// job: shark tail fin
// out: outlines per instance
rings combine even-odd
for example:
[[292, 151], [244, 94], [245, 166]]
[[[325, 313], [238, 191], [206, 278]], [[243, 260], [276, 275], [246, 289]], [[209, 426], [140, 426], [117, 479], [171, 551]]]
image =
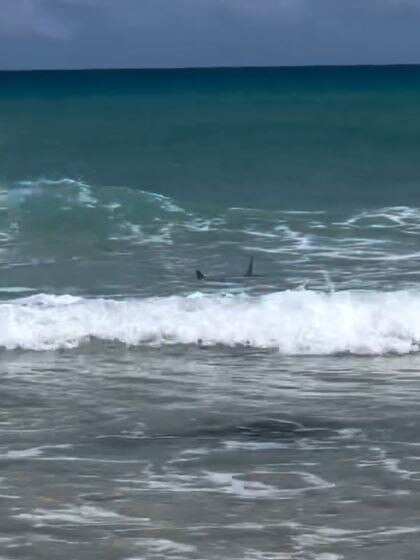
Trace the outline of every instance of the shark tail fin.
[[205, 275], [199, 270], [197, 268], [196, 273], [196, 279], [199, 280], [203, 280], [205, 279]]
[[249, 277], [253, 276], [253, 266], [254, 260], [252, 256], [251, 255], [248, 267], [245, 273], [245, 277]]

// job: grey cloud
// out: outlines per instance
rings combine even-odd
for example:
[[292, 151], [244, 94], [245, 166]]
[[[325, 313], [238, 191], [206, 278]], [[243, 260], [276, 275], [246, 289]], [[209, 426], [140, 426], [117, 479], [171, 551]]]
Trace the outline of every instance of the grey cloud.
[[2, 17], [0, 21], [0, 68], [69, 67], [136, 67], [167, 66], [313, 64], [420, 62], [420, 0], [157, 0], [2, 0]]
[[88, 7], [95, 5], [87, 0], [1, 0], [2, 17], [0, 19], [0, 40], [4, 37], [14, 37], [21, 38], [42, 37], [60, 40], [70, 40], [83, 25], [83, 17]]

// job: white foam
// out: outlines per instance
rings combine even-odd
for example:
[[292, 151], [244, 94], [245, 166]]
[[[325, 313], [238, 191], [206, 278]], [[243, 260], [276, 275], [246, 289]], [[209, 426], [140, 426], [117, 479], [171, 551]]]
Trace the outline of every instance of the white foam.
[[125, 523], [129, 522], [138, 524], [148, 522], [148, 518], [132, 518], [124, 516], [112, 511], [106, 510], [103, 508], [87, 505], [75, 506], [69, 505], [65, 507], [57, 509], [49, 509], [37, 508], [30, 513], [21, 513], [14, 515], [15, 518], [30, 521], [37, 527], [58, 523], [84, 525], [99, 525], [117, 523]]
[[290, 560], [291, 558], [290, 553], [276, 552], [269, 552], [257, 549], [246, 548], [243, 553], [242, 560]]
[[308, 484], [312, 487], [318, 489], [327, 489], [332, 488], [336, 485], [333, 483], [331, 483], [312, 473], [307, 472], [291, 471], [287, 474], [294, 474], [300, 476], [304, 482]]
[[40, 447], [38, 447], [20, 450], [11, 450], [7, 451], [4, 455], [0, 455], [0, 458], [15, 459], [23, 459], [37, 457], [42, 454], [42, 450]]
[[420, 293], [407, 291], [383, 293], [377, 292], [354, 292], [326, 293], [299, 290], [274, 293], [260, 296], [238, 295], [208, 295], [197, 293], [190, 296], [177, 296], [120, 301], [100, 299], [85, 299], [68, 295], [58, 296], [41, 294], [0, 303], [0, 348], [42, 350], [76, 347], [92, 338], [108, 341], [118, 341], [127, 345], [201, 344], [206, 345], [245, 346], [276, 349], [285, 354], [323, 354], [346, 353], [377, 355], [391, 353], [403, 354], [420, 351]]
[[285, 449], [288, 447], [287, 444], [275, 442], [258, 442], [240, 441], [231, 440], [223, 442], [224, 447], [230, 450], [236, 450], [259, 451], [272, 450]]
[[207, 472], [206, 476], [210, 482], [212, 484], [216, 487], [218, 491], [226, 494], [230, 494], [245, 499], [256, 499], [261, 498], [272, 499], [280, 496], [281, 491], [275, 487], [255, 480], [242, 480], [234, 473]]
[[143, 547], [147, 549], [155, 554], [160, 554], [164, 555], [169, 554], [183, 554], [197, 551], [195, 546], [177, 542], [171, 540], [158, 538], [154, 539], [150, 538], [145, 538], [136, 540], [136, 545]]
[[59, 444], [55, 445], [48, 445], [17, 450], [7, 450], [4, 454], [0, 453], [0, 459], [26, 459], [30, 458], [39, 457], [43, 454], [45, 450], [56, 449], [68, 449], [73, 447], [72, 444]]
[[163, 210], [170, 212], [177, 213], [185, 213], [185, 210], [173, 202], [171, 198], [158, 193], [147, 191], [143, 190], [139, 192], [154, 202], [157, 202]]
[[338, 225], [355, 226], [363, 225], [368, 223], [373, 227], [379, 227], [410, 225], [413, 223], [418, 226], [419, 225], [420, 213], [418, 208], [413, 208], [405, 206], [396, 206], [381, 208], [376, 210], [360, 212], [343, 222], [339, 222]]
[[98, 200], [93, 195], [91, 186], [85, 183], [69, 178], [63, 178], [55, 180], [45, 178], [41, 178], [33, 181], [21, 181], [15, 184], [9, 191], [9, 203], [16, 204], [21, 202], [30, 196], [43, 194], [43, 189], [53, 189], [57, 190], [70, 189], [70, 191], [77, 194], [77, 199], [80, 204], [93, 208], [98, 204]]

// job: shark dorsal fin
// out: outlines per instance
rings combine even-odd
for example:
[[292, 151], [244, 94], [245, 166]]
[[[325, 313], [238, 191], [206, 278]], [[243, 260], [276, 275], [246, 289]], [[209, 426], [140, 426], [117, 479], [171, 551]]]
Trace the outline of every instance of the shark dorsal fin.
[[249, 277], [253, 276], [253, 258], [251, 255], [248, 267], [245, 273], [245, 277]]
[[196, 279], [199, 280], [203, 280], [205, 279], [205, 275], [199, 270], [197, 268], [196, 273]]

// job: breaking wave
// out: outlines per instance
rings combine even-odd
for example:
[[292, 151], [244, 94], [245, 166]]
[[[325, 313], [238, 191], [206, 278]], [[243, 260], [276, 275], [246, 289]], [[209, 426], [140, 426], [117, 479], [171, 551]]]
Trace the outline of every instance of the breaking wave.
[[[268, 280], [254, 281], [254, 288], [259, 281], [264, 291], [280, 290], [304, 285], [313, 289], [338, 289], [343, 290], [368, 289], [373, 291], [410, 289], [418, 285], [419, 267], [420, 208], [404, 206], [384, 207], [367, 209], [356, 208], [298, 210], [275, 208], [251, 208], [217, 205], [186, 197], [181, 200], [135, 187], [90, 184], [69, 178], [54, 180], [44, 178], [13, 183], [6, 188], [0, 188], [0, 266], [9, 269], [23, 266], [41, 268], [52, 263], [73, 262], [92, 263], [92, 275], [99, 273], [94, 263], [103, 263], [100, 273], [105, 278], [112, 260], [118, 261], [118, 269], [127, 271], [147, 294], [154, 294], [150, 271], [167, 286], [175, 279], [180, 282], [183, 291], [192, 289], [190, 283], [185, 284], [182, 279], [192, 277], [197, 266], [210, 276], [235, 277], [251, 254], [255, 256], [258, 270]], [[24, 270], [20, 276], [13, 274], [13, 286], [28, 285]], [[67, 285], [84, 289], [78, 276], [79, 268]], [[58, 283], [42, 284], [44, 290], [55, 290]], [[98, 286], [96, 294], [110, 292]], [[165, 295], [174, 291], [172, 284]], [[114, 277], [113, 286], [120, 280]], [[44, 278], [51, 272], [44, 270]]]
[[8, 217], [21, 239], [37, 240], [38, 243], [44, 243], [50, 239], [52, 230], [58, 243], [68, 242], [70, 236], [86, 235], [100, 239], [127, 241], [135, 244], [154, 243], [168, 244], [172, 242], [170, 231], [187, 213], [170, 198], [160, 194], [144, 190], [118, 186], [108, 186], [94, 187], [86, 183], [67, 178], [57, 180], [43, 179], [32, 181], [22, 181], [14, 184], [8, 189], [7, 198]]
[[0, 303], [0, 346], [4, 349], [52, 350], [77, 347], [94, 339], [119, 342], [128, 346], [181, 344], [185, 345], [198, 344], [208, 346], [221, 345], [229, 347], [246, 346], [261, 349], [274, 349], [283, 354], [311, 354], [324, 355], [342, 353], [377, 355], [392, 353], [402, 354], [420, 351], [420, 292], [400, 291], [384, 293], [376, 292], [347, 292], [325, 293], [303, 290], [279, 292], [259, 296], [239, 295], [212, 295], [197, 293], [186, 296], [158, 297], [117, 301], [108, 299], [87, 299], [64, 295], [60, 296], [41, 294]]

